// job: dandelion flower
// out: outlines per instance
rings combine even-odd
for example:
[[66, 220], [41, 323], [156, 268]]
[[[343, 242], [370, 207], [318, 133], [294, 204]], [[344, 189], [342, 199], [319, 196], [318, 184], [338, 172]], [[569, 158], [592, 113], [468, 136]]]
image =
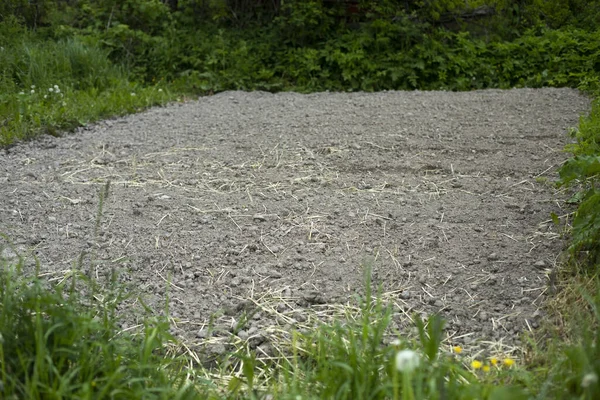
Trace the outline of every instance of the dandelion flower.
[[58, 91], [59, 90], [59, 86], [57, 85], [53, 85], [53, 88]]
[[471, 363], [471, 367], [476, 370], [482, 368], [483, 365], [481, 361], [475, 360], [474, 359]]
[[582, 380], [581, 385], [583, 388], [586, 388], [597, 383], [598, 381], [598, 376], [594, 373], [589, 373], [584, 376]]
[[42, 96], [45, 98], [43, 99], [47, 99], [48, 96], [46, 95]]
[[31, 89], [35, 89], [37, 87], [35, 85], [31, 85]]
[[401, 350], [396, 355], [396, 367], [398, 371], [402, 372], [406, 372], [410, 373], [420, 366], [420, 359], [418, 354], [414, 351], [410, 350]]
[[489, 365], [485, 365], [482, 367], [482, 371], [488, 373], [486, 372], [490, 372], [490, 367]]
[[400, 339], [397, 338], [393, 340], [390, 344], [393, 346], [397, 347], [401, 345], [402, 344], [400, 340]]
[[505, 358], [503, 361], [503, 364], [508, 367], [512, 367], [510, 366], [514, 365], [515, 361], [513, 359], [509, 358]]
[[55, 87], [54, 90], [56, 93], [60, 93], [60, 89], [57, 87]]
[[159, 87], [158, 92], [163, 92], [163, 90], [164, 89], [160, 88]]
[[18, 95], [22, 95], [26, 94], [22, 91], [18, 93], [20, 94]]
[[461, 346], [455, 346], [454, 345], [453, 350], [456, 354], [461, 354], [463, 350]]
[[133, 92], [129, 94], [132, 96], [132, 97], [137, 95]]
[[33, 89], [29, 92], [32, 94], [36, 93], [35, 92], [35, 90]]
[[495, 366], [497, 365], [499, 361], [496, 357], [493, 357], [490, 359], [490, 363]]
[[54, 91], [54, 87], [53, 89], [52, 87], [48, 89], [49, 92], [53, 92]]

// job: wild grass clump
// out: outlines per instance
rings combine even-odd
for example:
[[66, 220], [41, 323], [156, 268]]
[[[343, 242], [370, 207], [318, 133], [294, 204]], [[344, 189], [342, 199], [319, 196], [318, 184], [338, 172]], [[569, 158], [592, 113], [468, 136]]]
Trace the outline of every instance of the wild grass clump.
[[546, 308], [548, 315], [547, 321], [535, 334], [533, 344], [529, 351], [528, 370], [532, 372], [526, 384], [531, 387], [536, 399], [598, 399], [600, 395], [600, 283], [598, 275], [581, 274], [577, 271], [564, 269], [559, 292], [551, 299], [547, 301]]
[[12, 37], [4, 42], [0, 50], [0, 146], [8, 145], [20, 140], [34, 137], [44, 133], [53, 135], [107, 117], [135, 112], [153, 105], [163, 104], [175, 98], [162, 82], [144, 86], [130, 81], [127, 72], [121, 67], [112, 63], [108, 58], [108, 51], [103, 49], [91, 38], [73, 37], [57, 41], [43, 40], [30, 33], [24, 33], [16, 39]]
[[[74, 273], [57, 286], [51, 286], [36, 276], [28, 277], [24, 275], [24, 259], [15, 261], [0, 260], [0, 397], [6, 399], [44, 399], [55, 398], [104, 399], [174, 399], [197, 398], [198, 394], [185, 377], [182, 358], [166, 356], [165, 345], [172, 341], [165, 319], [148, 318], [141, 329], [125, 332], [120, 327], [120, 319], [116, 309], [125, 298], [123, 292], [115, 286], [109, 290], [102, 289], [84, 276]], [[84, 297], [75, 288], [78, 279], [89, 292]]]
[[453, 350], [448, 346], [443, 319], [438, 315], [432, 315], [423, 320], [418, 316], [414, 318], [417, 335], [413, 337], [406, 336], [407, 332], [393, 332], [391, 322], [395, 317], [393, 307], [384, 305], [381, 294], [372, 295], [368, 273], [365, 295], [348, 304], [347, 315], [338, 315], [333, 323], [319, 323], [311, 329], [293, 333], [287, 346], [282, 346], [282, 351], [270, 361], [260, 360], [257, 353], [240, 349], [233, 355], [239, 362], [232, 362], [225, 398], [275, 399], [494, 399], [523, 398], [529, 391], [516, 377], [527, 373], [511, 358], [474, 359], [457, 346]]

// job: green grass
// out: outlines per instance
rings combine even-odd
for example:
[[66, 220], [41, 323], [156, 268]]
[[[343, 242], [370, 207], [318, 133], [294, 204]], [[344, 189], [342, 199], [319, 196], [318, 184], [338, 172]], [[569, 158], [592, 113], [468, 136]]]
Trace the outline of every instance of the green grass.
[[190, 352], [180, 352], [177, 342], [169, 333], [168, 316], [157, 317], [149, 310], [140, 309], [142, 324], [136, 329], [121, 330], [122, 317], [118, 310], [122, 305], [131, 303], [135, 296], [112, 275], [106, 282], [96, 282], [79, 273], [76, 267], [56, 285], [24, 272], [32, 268], [24, 258], [0, 260], [0, 391], [2, 398], [159, 399], [463, 399], [594, 399], [600, 397], [600, 334], [597, 327], [600, 317], [600, 293], [597, 279], [588, 279], [585, 285], [570, 285], [556, 304], [564, 307], [567, 301], [580, 303], [575, 314], [565, 314], [564, 308], [555, 314], [565, 317], [565, 332], [553, 333], [569, 340], [563, 343], [555, 337], [546, 342], [538, 341], [536, 356], [528, 365], [512, 358], [501, 359], [474, 357], [444, 343], [443, 320], [434, 314], [424, 321], [415, 316], [416, 337], [407, 337], [391, 330], [390, 320], [397, 310], [384, 304], [383, 296], [371, 294], [368, 273], [364, 293], [344, 315], [338, 315], [333, 323], [322, 323], [304, 333], [295, 332], [280, 346], [276, 356], [266, 359], [242, 345], [222, 357], [216, 368], [207, 369], [193, 360], [198, 356]]
[[104, 118], [136, 112], [148, 107], [163, 104], [178, 97], [169, 91], [164, 81], [151, 85], [141, 85], [130, 81], [124, 70], [109, 61], [107, 51], [101, 49], [92, 42], [88, 43], [84, 39], [74, 38], [57, 41], [38, 41], [26, 36], [19, 40], [9, 43], [0, 50], [0, 140], [0, 146], [9, 145], [19, 140], [29, 139], [42, 134], [56, 135], [64, 131]]
[[[168, 332], [168, 324], [160, 318], [147, 318], [140, 329], [134, 332], [125, 332], [119, 326], [116, 308], [126, 300], [124, 293], [115, 284], [99, 286], [74, 270], [58, 285], [52, 285], [34, 276], [26, 277], [24, 263], [23, 258], [10, 263], [0, 259], [0, 397], [7, 399], [72, 399], [112, 398], [119, 399], [173, 399], [198, 398], [183, 372], [184, 362], [181, 358], [168, 356], [165, 344], [172, 340]], [[87, 294], [83, 295], [75, 288], [86, 288]]]

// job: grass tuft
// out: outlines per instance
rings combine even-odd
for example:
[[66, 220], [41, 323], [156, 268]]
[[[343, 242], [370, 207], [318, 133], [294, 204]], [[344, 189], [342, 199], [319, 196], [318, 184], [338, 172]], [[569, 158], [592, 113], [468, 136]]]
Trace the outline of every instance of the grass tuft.
[[[24, 259], [20, 257], [17, 261], [0, 260], [0, 397], [36, 399], [60, 398], [171, 399], [199, 398], [199, 394], [185, 376], [185, 361], [180, 357], [167, 357], [165, 353], [166, 345], [174, 339], [169, 334], [169, 325], [162, 319], [149, 317], [137, 333], [121, 330], [117, 308], [126, 298], [124, 291], [115, 286], [105, 290], [82, 274], [74, 273], [58, 285], [52, 286], [36, 276], [27, 277], [24, 273]], [[84, 297], [76, 288], [82, 285], [88, 290]]]

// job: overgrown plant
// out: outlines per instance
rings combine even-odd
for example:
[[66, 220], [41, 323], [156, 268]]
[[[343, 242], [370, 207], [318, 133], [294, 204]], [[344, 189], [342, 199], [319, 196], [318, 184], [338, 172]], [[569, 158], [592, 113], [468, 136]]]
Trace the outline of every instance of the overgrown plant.
[[[23, 256], [16, 261], [0, 260], [0, 397], [36, 399], [58, 398], [171, 399], [198, 398], [199, 393], [187, 382], [181, 358], [165, 357], [165, 344], [172, 340], [165, 320], [148, 319], [140, 333], [134, 334], [123, 331], [115, 308], [124, 300], [123, 292], [116, 287], [102, 288], [83, 275], [73, 272], [58, 285], [51, 286], [36, 276], [26, 277]], [[89, 293], [85, 298], [74, 288], [85, 285]]]
[[574, 153], [574, 157], [570, 158], [561, 168], [559, 185], [566, 186], [578, 183], [577, 192], [570, 201], [578, 204], [572, 224], [572, 236], [570, 248], [571, 253], [575, 260], [593, 273], [597, 273], [600, 265], [600, 134], [600, 97], [593, 102], [592, 109], [589, 115], [581, 118], [579, 128], [572, 131], [572, 135], [577, 139], [577, 143], [567, 147], [568, 150]]

